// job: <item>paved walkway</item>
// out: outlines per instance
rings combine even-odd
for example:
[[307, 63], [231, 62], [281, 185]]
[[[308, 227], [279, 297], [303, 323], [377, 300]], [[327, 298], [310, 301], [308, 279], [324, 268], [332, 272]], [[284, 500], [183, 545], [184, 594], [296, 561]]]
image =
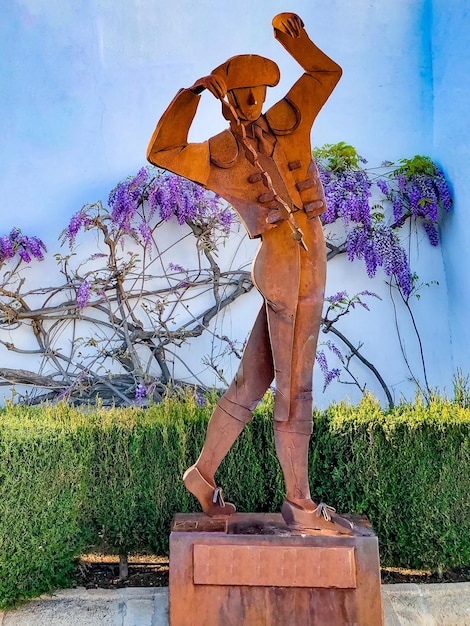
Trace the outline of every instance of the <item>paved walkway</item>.
[[[15, 610], [0, 612], [0, 626], [168, 626], [168, 588], [132, 588], [116, 590], [88, 590], [81, 588], [68, 590], [62, 590], [51, 596], [45, 596], [31, 601]], [[470, 626], [470, 583], [420, 585], [410, 584], [382, 585], [382, 591], [385, 620], [385, 626]]]

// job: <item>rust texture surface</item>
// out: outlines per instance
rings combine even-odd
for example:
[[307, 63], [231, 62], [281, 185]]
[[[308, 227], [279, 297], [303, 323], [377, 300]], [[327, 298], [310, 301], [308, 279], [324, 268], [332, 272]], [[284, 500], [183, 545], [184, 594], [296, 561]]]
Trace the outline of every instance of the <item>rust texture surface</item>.
[[333, 547], [327, 548], [307, 546], [302, 547], [279, 545], [225, 545], [193, 544], [193, 579], [195, 585], [259, 586], [296, 587], [323, 587], [352, 588], [356, 586], [354, 547]]
[[366, 520], [355, 518], [354, 535], [343, 535], [333, 532], [320, 531], [310, 534], [299, 533], [289, 529], [279, 514], [241, 514], [235, 513], [225, 527], [206, 525], [207, 516], [199, 514], [179, 514], [175, 519], [170, 539], [170, 626], [379, 626], [383, 624], [377, 539]]

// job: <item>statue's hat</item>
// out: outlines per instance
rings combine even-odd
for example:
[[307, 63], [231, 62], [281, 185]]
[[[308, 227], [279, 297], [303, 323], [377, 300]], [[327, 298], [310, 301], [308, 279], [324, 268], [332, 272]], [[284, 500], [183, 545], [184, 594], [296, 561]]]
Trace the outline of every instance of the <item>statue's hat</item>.
[[212, 71], [212, 73], [221, 77], [225, 80], [228, 91], [238, 88], [260, 86], [264, 85], [272, 87], [278, 84], [280, 77], [280, 72], [276, 63], [264, 57], [253, 54], [245, 54], [232, 57]]

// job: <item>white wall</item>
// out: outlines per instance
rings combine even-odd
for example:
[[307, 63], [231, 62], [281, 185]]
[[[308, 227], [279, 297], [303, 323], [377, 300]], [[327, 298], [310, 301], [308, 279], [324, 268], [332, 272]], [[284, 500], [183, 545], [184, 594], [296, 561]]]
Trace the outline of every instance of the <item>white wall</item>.
[[468, 181], [470, 168], [470, 79], [470, 49], [468, 43], [468, 34], [470, 30], [470, 13], [468, 2], [457, 0], [448, 5], [435, 0], [433, 7], [433, 70], [434, 92], [434, 138], [432, 150], [433, 157], [440, 162], [452, 184], [455, 202], [452, 213], [445, 221], [442, 228], [443, 248], [450, 314], [449, 321], [452, 339], [453, 368], [461, 368], [465, 375], [470, 371], [470, 329], [469, 325], [470, 293], [468, 275], [470, 261], [469, 242], [470, 234]]
[[[229, 3], [141, 0], [95, 0], [85, 3], [75, 0], [13, 0], [4, 7], [0, 29], [0, 73], [2, 84], [0, 115], [3, 122], [0, 177], [3, 205], [0, 215], [0, 234], [15, 226], [43, 238], [53, 253], [57, 250], [56, 236], [81, 204], [105, 197], [118, 180], [136, 171], [144, 164], [146, 147], [156, 122], [179, 86], [187, 86], [231, 55], [253, 51], [273, 59], [280, 65], [282, 81], [269, 97], [271, 102], [282, 96], [299, 74], [299, 69], [272, 37], [271, 18], [287, 6], [279, 0], [263, 3], [235, 0]], [[433, 136], [433, 83], [440, 60], [438, 47], [431, 56], [431, 34], [444, 40], [450, 25], [435, 20], [431, 30], [431, 0], [401, 0], [385, 4], [379, 0], [356, 0], [353, 4], [335, 0], [291, 0], [288, 8], [300, 13], [313, 40], [344, 68], [344, 77], [318, 118], [312, 135], [315, 146], [342, 140], [352, 144], [373, 164], [421, 153], [436, 156], [458, 184], [457, 164], [452, 170], [451, 149], [437, 151]], [[331, 263], [327, 291], [371, 289], [383, 295], [383, 301], [373, 306], [373, 313], [356, 314], [343, 326], [356, 342], [363, 341], [367, 358], [376, 363], [399, 400], [400, 394], [413, 395], [415, 386], [410, 383], [396, 339], [394, 317], [382, 276], [371, 283], [361, 265], [338, 259]], [[447, 388], [452, 374], [446, 289], [440, 250], [430, 250], [425, 243], [412, 244], [413, 255], [419, 259], [418, 272], [424, 281], [438, 279], [441, 287], [429, 288], [415, 308], [420, 323], [432, 384]], [[224, 127], [217, 105], [206, 93], [191, 138], [203, 140]], [[253, 293], [245, 312], [225, 319], [234, 333], [244, 338], [261, 300]], [[319, 404], [348, 395], [357, 400], [358, 396], [352, 387], [334, 386], [326, 396], [317, 391]], [[415, 370], [419, 370], [415, 338], [406, 324], [403, 329], [407, 353]], [[443, 97], [435, 120], [436, 135], [442, 127], [446, 101]], [[445, 237], [458, 240], [460, 218], [454, 217], [455, 225]], [[459, 313], [453, 309], [451, 324], [462, 322], [464, 305]], [[461, 280], [448, 273], [452, 286]], [[371, 380], [368, 386], [381, 393]], [[191, 359], [198, 358], [193, 347]]]

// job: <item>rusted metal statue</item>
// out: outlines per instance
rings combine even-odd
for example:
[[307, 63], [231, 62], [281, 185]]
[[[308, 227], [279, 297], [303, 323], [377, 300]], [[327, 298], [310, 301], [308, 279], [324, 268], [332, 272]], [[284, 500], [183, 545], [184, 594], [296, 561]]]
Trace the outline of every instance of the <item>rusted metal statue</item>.
[[[215, 409], [210, 421], [203, 449], [196, 463], [186, 471], [183, 478], [185, 486], [199, 501], [208, 516], [228, 516], [235, 512], [235, 506], [223, 500], [222, 493], [214, 481], [215, 472], [252, 415], [253, 410], [275, 377], [274, 431], [276, 450], [286, 483], [286, 498], [281, 510], [284, 519], [291, 528], [305, 531], [324, 529], [350, 534], [352, 525], [324, 503], [315, 504], [310, 497], [307, 466], [309, 441], [312, 430], [312, 377], [323, 302], [326, 271], [326, 248], [319, 216], [325, 209], [325, 199], [317, 168], [311, 157], [310, 133], [314, 120], [341, 77], [341, 68], [318, 48], [309, 38], [300, 17], [292, 13], [281, 13], [273, 19], [274, 35], [305, 71], [286, 96], [262, 115], [262, 108], [267, 88], [277, 85], [280, 76], [278, 67], [272, 60], [256, 55], [240, 55], [231, 58], [190, 87], [179, 91], [161, 118], [149, 144], [147, 157], [150, 162], [198, 183], [222, 196], [234, 207], [251, 238], [260, 237], [261, 241], [252, 270], [253, 280], [264, 301], [246, 345], [237, 375]], [[228, 129], [202, 143], [188, 143], [188, 132], [196, 112], [201, 94], [206, 89], [222, 102], [222, 114], [231, 123]]]

